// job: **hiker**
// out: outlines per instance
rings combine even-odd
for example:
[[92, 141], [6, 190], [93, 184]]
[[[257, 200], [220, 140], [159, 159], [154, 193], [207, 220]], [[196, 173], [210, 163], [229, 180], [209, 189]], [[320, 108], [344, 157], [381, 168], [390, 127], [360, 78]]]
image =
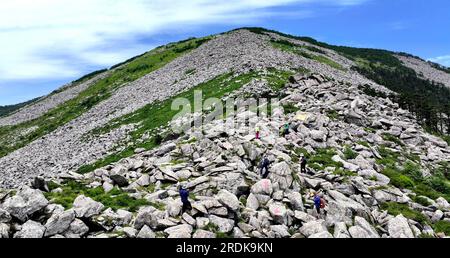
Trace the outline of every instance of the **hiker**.
[[260, 128], [257, 126], [255, 129], [256, 134], [255, 137], [256, 139], [260, 139]]
[[189, 195], [189, 190], [185, 188], [185, 186], [184, 185], [180, 185], [179, 190], [179, 192], [183, 206], [182, 207], [182, 214], [188, 210], [191, 210], [192, 208], [191, 204], [188, 199]]
[[[261, 162], [260, 167], [260, 173], [264, 179], [267, 178], [267, 177], [269, 173], [269, 168], [270, 162], [268, 158], [266, 157], [265, 156]], [[264, 169], [265, 171], [263, 174]]]
[[301, 173], [307, 173], [306, 169], [307, 159], [303, 153], [300, 154], [300, 159]]
[[326, 204], [325, 200], [317, 193], [314, 193], [314, 200], [313, 198], [315, 208], [316, 208], [318, 218], [320, 217], [321, 213], [321, 209], [324, 209]]
[[282, 135], [285, 136], [289, 134], [290, 133], [289, 129], [290, 131], [290, 127], [289, 123], [285, 123], [282, 130]]

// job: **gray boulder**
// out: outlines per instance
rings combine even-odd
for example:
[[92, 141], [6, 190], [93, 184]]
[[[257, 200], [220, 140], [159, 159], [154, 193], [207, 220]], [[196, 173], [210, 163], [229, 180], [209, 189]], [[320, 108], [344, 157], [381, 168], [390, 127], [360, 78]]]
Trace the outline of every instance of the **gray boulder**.
[[218, 227], [219, 232], [224, 233], [228, 233], [232, 231], [234, 227], [234, 221], [230, 219], [227, 219], [219, 217], [214, 215], [210, 215], [209, 218], [210, 219], [210, 223]]
[[101, 203], [97, 202], [90, 198], [83, 195], [80, 195], [74, 200], [73, 207], [77, 218], [89, 218], [95, 215], [96, 215], [100, 214], [104, 207], [105, 206]]
[[219, 202], [233, 211], [237, 211], [239, 209], [240, 203], [240, 202], [236, 196], [228, 191], [224, 189], [223, 189], [219, 191], [217, 195], [217, 200], [218, 198]]
[[31, 220], [28, 221], [22, 225], [22, 229], [18, 232], [14, 234], [14, 238], [42, 238], [44, 235], [45, 229], [46, 228], [39, 223]]
[[200, 239], [203, 238], [216, 238], [216, 234], [212, 232], [200, 229], [199, 230], [195, 230], [197, 231], [193, 234], [193, 236], [191, 237]]
[[24, 223], [31, 215], [47, 206], [48, 200], [44, 196], [41, 191], [32, 189], [28, 187], [25, 187], [14, 196], [5, 200], [3, 204], [3, 209], [10, 213], [14, 217], [18, 219]]
[[137, 236], [137, 238], [144, 238], [146, 239], [155, 238], [156, 235], [155, 234], [151, 229], [151, 228], [146, 225], [144, 225], [139, 232]]
[[45, 236], [51, 236], [62, 233], [68, 229], [75, 218], [75, 214], [74, 210], [71, 209], [61, 213], [55, 214], [51, 217], [50, 217], [45, 225], [46, 230], [45, 232]]
[[410, 227], [407, 220], [404, 216], [400, 214], [394, 218], [388, 221], [388, 230], [390, 237], [395, 238], [414, 238], [414, 236], [413, 232]]
[[165, 230], [163, 231], [169, 235], [168, 238], [190, 238], [193, 230], [193, 228], [191, 225], [185, 224], [181, 224], [183, 225], [179, 225], [168, 228]]
[[306, 223], [299, 229], [300, 233], [306, 237], [308, 237], [315, 234], [324, 232], [328, 232], [326, 226], [325, 228], [324, 221], [322, 220], [319, 220], [315, 221], [311, 221]]

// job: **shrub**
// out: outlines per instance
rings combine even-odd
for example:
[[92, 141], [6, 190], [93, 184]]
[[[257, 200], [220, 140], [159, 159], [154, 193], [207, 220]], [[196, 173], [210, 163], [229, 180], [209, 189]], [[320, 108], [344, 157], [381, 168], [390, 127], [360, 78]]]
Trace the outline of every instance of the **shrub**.
[[421, 196], [415, 195], [410, 195], [409, 197], [415, 202], [426, 207], [432, 204], [431, 203], [427, 198]]
[[413, 180], [409, 177], [403, 174], [399, 171], [390, 167], [384, 169], [382, 173], [389, 177], [392, 181], [390, 183], [395, 186], [401, 188], [413, 188], [415, 185]]
[[433, 226], [435, 232], [440, 233], [445, 233], [446, 236], [449, 236], [450, 234], [450, 222], [448, 221], [437, 221]]
[[344, 155], [347, 160], [351, 159], [355, 159], [358, 155], [358, 153], [352, 150], [350, 147], [346, 146], [344, 150]]
[[284, 112], [288, 114], [295, 113], [300, 110], [300, 109], [293, 104], [291, 103], [287, 104], [282, 106], [284, 110]]
[[418, 222], [422, 224], [430, 224], [430, 222], [428, 218], [423, 214], [410, 208], [407, 204], [402, 204], [394, 202], [389, 202], [381, 204], [381, 209], [386, 210], [387, 210], [389, 214], [396, 216], [400, 214], [407, 218]]
[[411, 162], [407, 162], [404, 167], [403, 172], [403, 173], [407, 175], [413, 180], [417, 182], [421, 182], [423, 179], [423, 175], [420, 169], [420, 166]]
[[102, 187], [90, 188], [87, 187], [81, 183], [76, 181], [70, 180], [61, 185], [63, 191], [60, 193], [51, 192], [43, 194], [54, 203], [59, 204], [63, 206], [67, 209], [71, 208], [75, 199], [80, 195], [84, 195], [91, 198], [96, 201], [100, 202], [106, 207], [112, 208], [113, 210], [122, 209], [127, 209], [132, 212], [137, 210], [141, 206], [149, 204], [146, 199], [137, 199], [130, 196], [128, 194], [117, 188], [115, 188], [109, 192], [105, 193]]
[[397, 137], [393, 135], [388, 133], [384, 133], [382, 136], [384, 140], [392, 142], [400, 146], [404, 146], [404, 143]]

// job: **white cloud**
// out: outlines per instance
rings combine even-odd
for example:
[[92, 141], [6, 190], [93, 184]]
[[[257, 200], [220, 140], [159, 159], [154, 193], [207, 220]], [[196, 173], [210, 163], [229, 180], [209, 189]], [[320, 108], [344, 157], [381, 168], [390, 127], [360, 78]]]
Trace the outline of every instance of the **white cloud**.
[[[284, 6], [296, 3], [304, 4], [319, 3], [338, 6], [346, 6], [360, 4], [368, 0], [234, 0], [222, 1], [200, 0], [124, 0], [16, 0], [14, 1], [2, 1], [0, 11], [0, 80], [55, 78], [68, 78], [81, 75], [80, 67], [100, 65], [107, 66], [122, 61], [128, 57], [144, 52], [153, 46], [139, 44], [133, 41], [134, 36], [141, 35], [150, 36], [173, 29], [182, 31], [184, 27], [211, 24], [241, 24], [280, 14], [269, 9], [273, 7]], [[290, 15], [305, 16], [312, 15], [306, 10], [290, 11]], [[114, 47], [104, 48], [108, 45], [114, 45]]]
[[444, 56], [434, 57], [436, 58], [431, 58], [428, 60], [436, 63], [438, 63], [447, 67], [450, 67], [450, 55], [445, 55]]

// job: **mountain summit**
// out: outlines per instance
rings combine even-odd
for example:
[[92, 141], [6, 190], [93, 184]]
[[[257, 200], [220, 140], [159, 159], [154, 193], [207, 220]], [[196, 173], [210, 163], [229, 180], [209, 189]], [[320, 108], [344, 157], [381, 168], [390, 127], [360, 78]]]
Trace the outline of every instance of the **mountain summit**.
[[[245, 28], [203, 38], [194, 38], [160, 47], [105, 70], [95, 72], [69, 84], [0, 118], [0, 185], [7, 189], [18, 189], [16, 194], [9, 190], [0, 193], [1, 236], [28, 237], [82, 237], [86, 236], [169, 237], [415, 237], [449, 235], [450, 190], [449, 179], [450, 146], [450, 74], [448, 69], [404, 53], [329, 45], [306, 37], [298, 37], [260, 28]], [[185, 213], [177, 192], [181, 186], [189, 190], [192, 209]], [[326, 202], [319, 214], [314, 206], [314, 193]], [[269, 162], [267, 179], [261, 176], [261, 162], [265, 157]], [[84, 224], [87, 219], [103, 228], [99, 234]], [[190, 112], [178, 117], [182, 103]], [[16, 230], [8, 225], [20, 221], [22, 230]], [[37, 213], [44, 214], [38, 222], [29, 219]], [[305, 157], [307, 161], [306, 170], [300, 163]], [[198, 91], [202, 97], [198, 106]]]

